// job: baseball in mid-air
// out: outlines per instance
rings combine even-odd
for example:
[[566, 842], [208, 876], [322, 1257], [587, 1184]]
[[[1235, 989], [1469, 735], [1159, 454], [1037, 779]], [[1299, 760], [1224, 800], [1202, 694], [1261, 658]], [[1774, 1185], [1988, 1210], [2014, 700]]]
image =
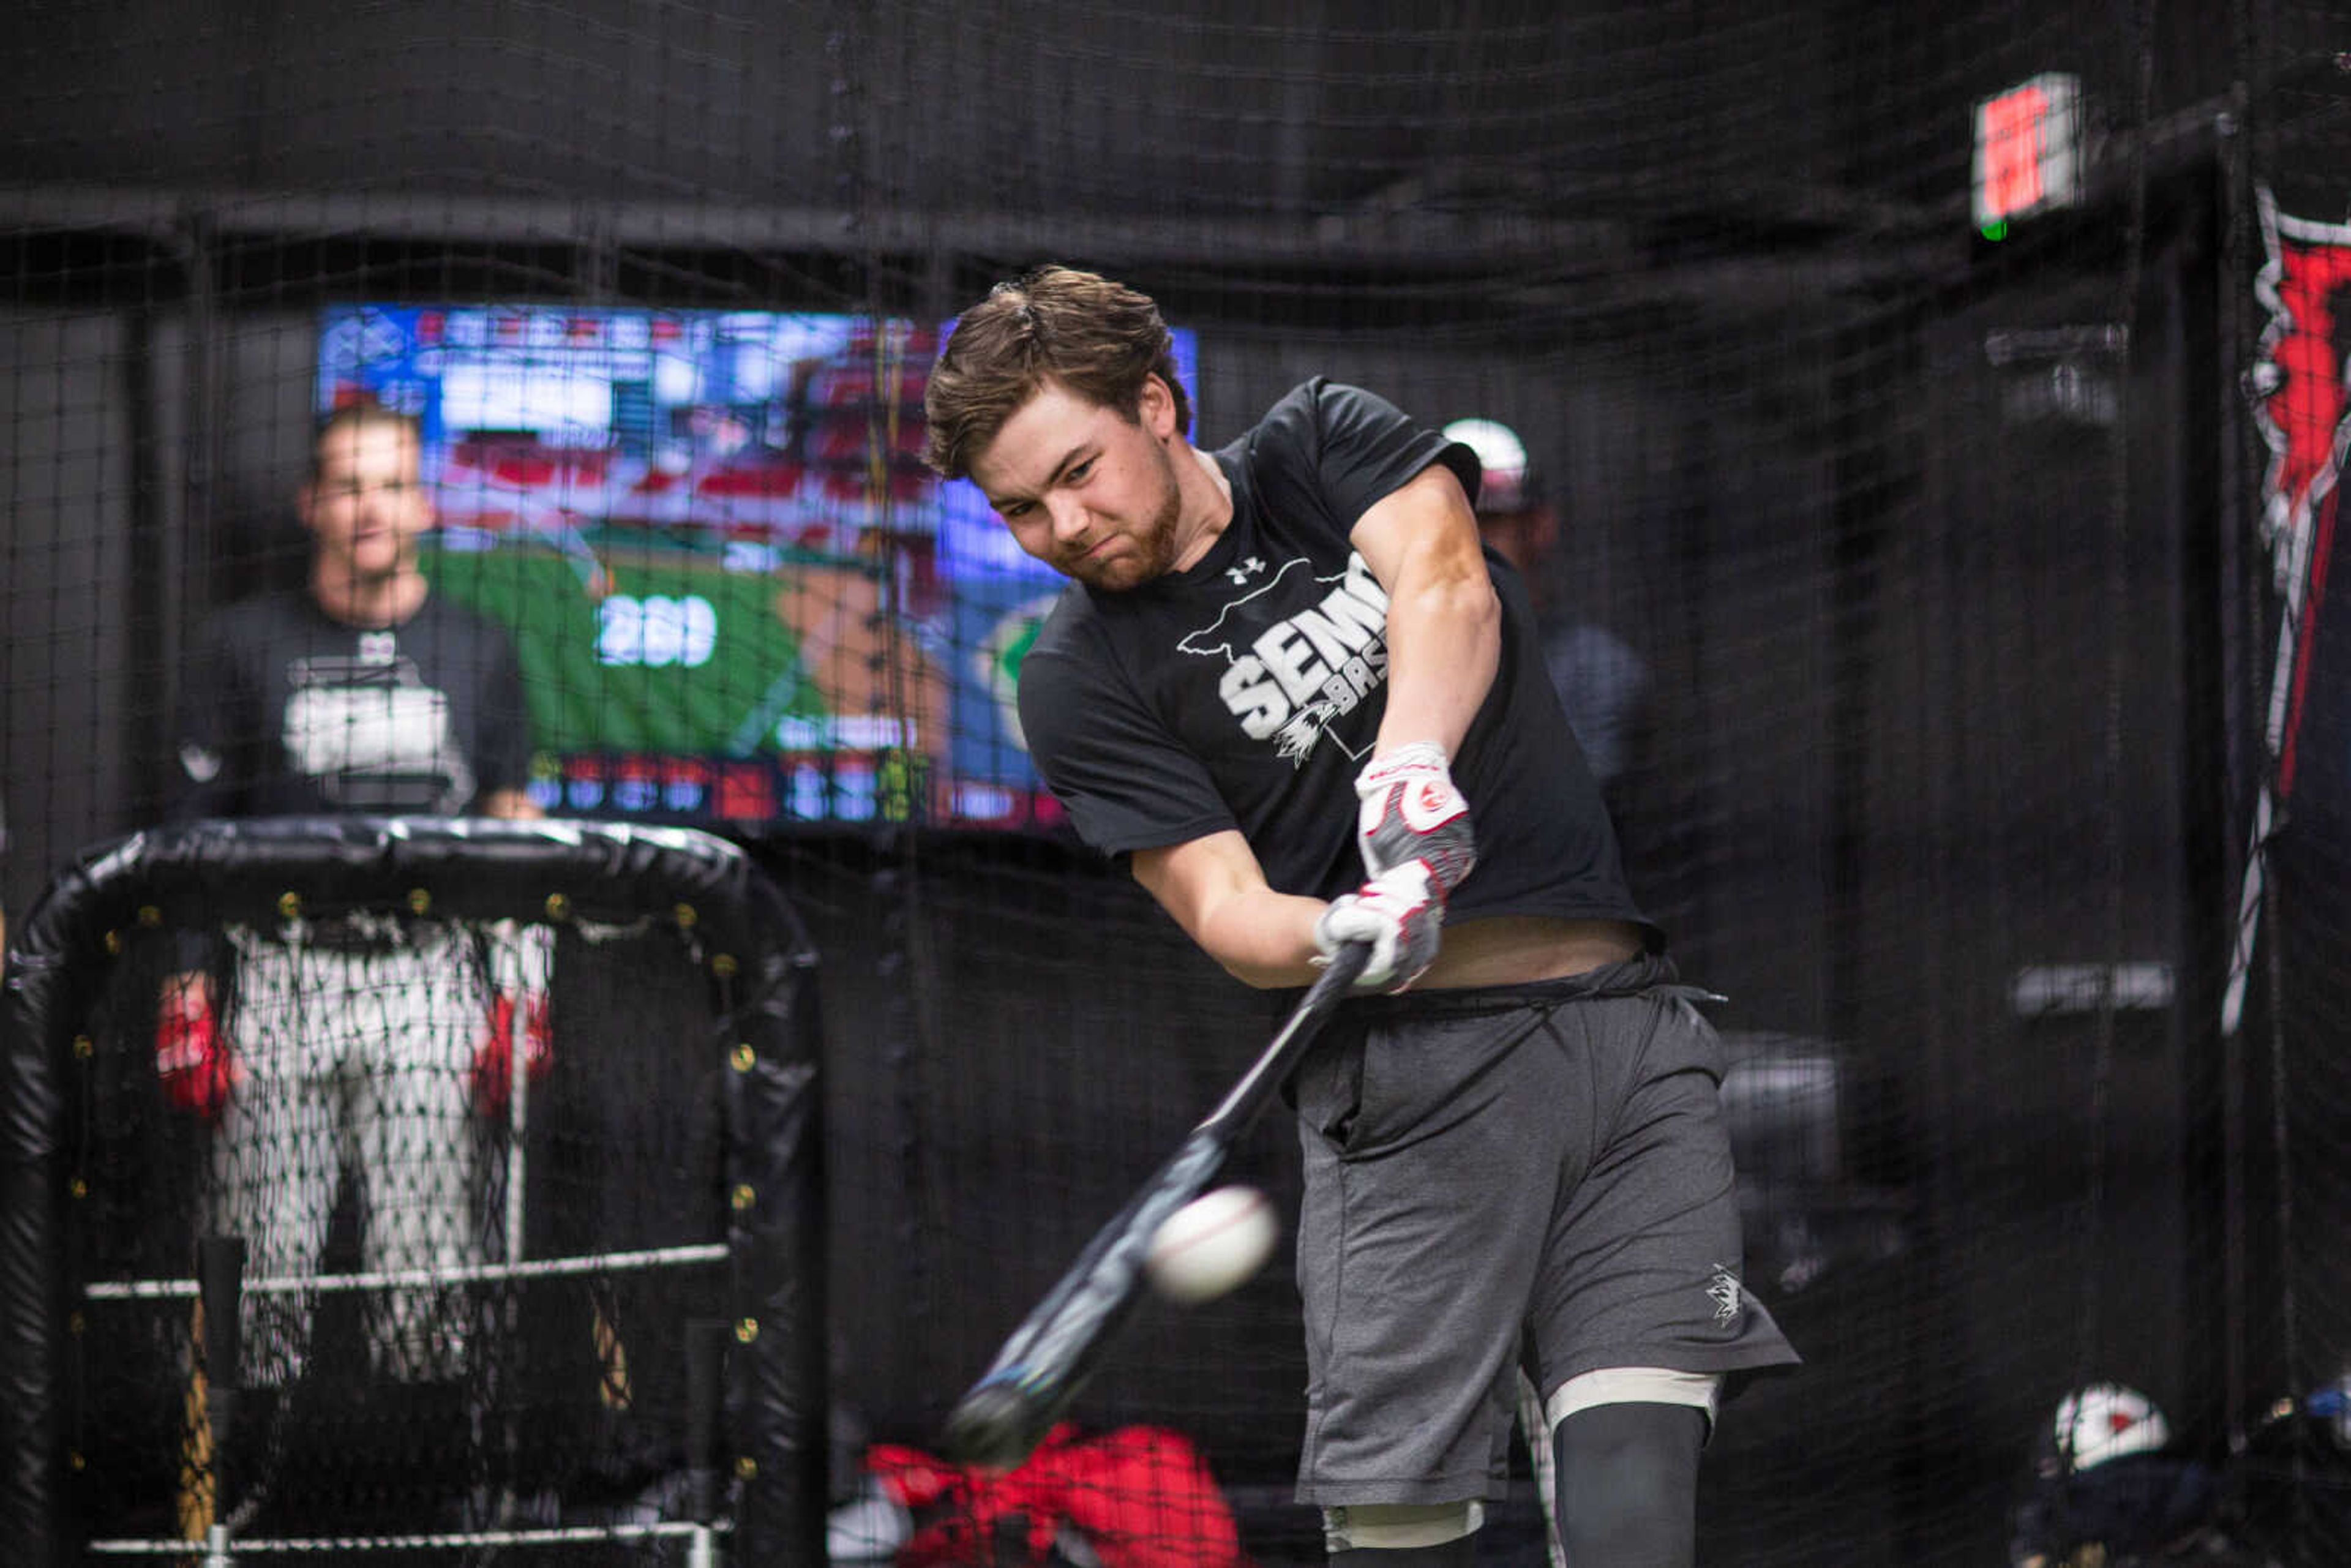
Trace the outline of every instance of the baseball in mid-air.
[[1236, 1185], [1212, 1190], [1176, 1211], [1155, 1231], [1146, 1254], [1145, 1270], [1152, 1285], [1162, 1296], [1184, 1305], [1197, 1305], [1221, 1297], [1245, 1282], [1267, 1261], [1280, 1228], [1270, 1199], [1258, 1189]]

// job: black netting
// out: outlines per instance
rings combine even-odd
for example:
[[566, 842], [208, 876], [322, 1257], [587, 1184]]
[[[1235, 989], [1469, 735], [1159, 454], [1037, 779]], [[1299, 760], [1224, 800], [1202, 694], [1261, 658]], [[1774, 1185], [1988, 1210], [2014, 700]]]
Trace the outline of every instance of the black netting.
[[[1366, 385], [1431, 425], [1475, 416], [1515, 433], [1534, 502], [1491, 537], [1517, 549], [1645, 901], [1690, 978], [1724, 993], [1752, 1281], [1809, 1361], [1730, 1405], [1708, 1457], [1701, 1533], [1710, 1561], [1968, 1563], [2146, 1546], [2112, 1519], [2301, 1563], [2346, 1555], [2344, 1145], [2345, 615], [2329, 584], [2351, 308], [2351, 87], [2341, 5], [1885, 5], [1170, 6], [499, 2], [308, 12], [29, 5], [0, 43], [0, 458], [8, 507], [0, 783], [12, 916], [85, 846], [184, 810], [187, 694], [213, 690], [204, 626], [258, 589], [302, 593], [311, 538], [296, 515], [319, 413], [365, 396], [423, 414], [432, 592], [495, 621], [518, 651], [512, 787], [558, 816], [716, 827], [789, 885], [827, 960], [827, 1176], [840, 1502], [854, 1501], [864, 1444], [921, 1444], [1020, 1313], [1262, 1043], [1275, 1015], [1198, 954], [1123, 873], [1073, 849], [1006, 706], [1054, 580], [918, 464], [921, 387], [945, 325], [996, 280], [1048, 259], [1097, 267], [1152, 293], [1176, 328], [1202, 446], [1222, 445], [1309, 374]], [[1266, 1563], [1317, 1552], [1312, 1515], [1286, 1502], [1304, 1365], [1282, 1257], [1233, 1299], [1196, 1313], [1149, 1309], [1076, 1411], [1089, 1429], [1164, 1423], [1197, 1439]], [[532, 1253], [690, 1232], [713, 1155], [690, 1048], [684, 1061], [551, 1077]], [[197, 1141], [107, 1030], [140, 1035], [170, 957], [142, 933], [105, 995], [86, 1090], [123, 1109], [80, 1127], [110, 1245], [183, 1246]], [[163, 1506], [183, 1301], [74, 1378], [136, 1458], [76, 1483]], [[635, 1040], [691, 1010], [655, 946], [559, 927], [552, 1014]], [[643, 1278], [530, 1286], [521, 1364], [465, 1399], [580, 1401], [580, 1315], [635, 1320]], [[2040, 1475], [2063, 1398], [2110, 1381], [2161, 1407], [2172, 1470]], [[381, 679], [324, 669], [307, 744], [332, 751], [466, 661], [455, 642], [402, 645]], [[2074, 166], [2007, 165], [2008, 214], [1972, 202], [1979, 111], [2073, 147]], [[601, 1403], [532, 1461], [567, 1478], [639, 1463]], [[1289, 1204], [1296, 1158], [1277, 1114], [1236, 1166]], [[1532, 1545], [1525, 1460], [1493, 1533]], [[664, 1411], [679, 1370], [648, 1351], [631, 1366]], [[185, 1257], [106, 1255], [107, 1278], [185, 1268]]]
[[13, 1375], [10, 1440], [21, 1460], [10, 1525], [38, 1561], [77, 1541], [105, 1553], [152, 1552], [221, 1528], [246, 1551], [386, 1551], [402, 1540], [447, 1562], [567, 1544], [583, 1561], [685, 1553], [695, 1529], [720, 1531], [749, 1552], [800, 1550], [821, 1521], [823, 1387], [798, 1354], [822, 1318], [810, 993], [792, 920], [709, 838], [455, 831], [420, 818], [388, 837], [364, 823], [216, 824], [125, 841], [58, 881], [19, 944], [8, 1055], [16, 1095], [7, 1144], [11, 1201], [29, 1237], [5, 1281], [5, 1317], [37, 1356]]

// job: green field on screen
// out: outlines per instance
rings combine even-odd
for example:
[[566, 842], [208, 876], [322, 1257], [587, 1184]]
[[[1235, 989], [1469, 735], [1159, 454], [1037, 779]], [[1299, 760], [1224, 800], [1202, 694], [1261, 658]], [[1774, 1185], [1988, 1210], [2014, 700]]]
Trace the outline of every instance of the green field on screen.
[[810, 581], [723, 570], [716, 562], [682, 550], [620, 549], [592, 557], [535, 542], [513, 541], [486, 550], [427, 548], [423, 566], [438, 591], [499, 622], [514, 638], [527, 692], [534, 747], [549, 751], [641, 751], [693, 755], [745, 755], [775, 749], [777, 725], [787, 718], [821, 718], [831, 707], [802, 665], [800, 637], [783, 617], [843, 569], [817, 568]]

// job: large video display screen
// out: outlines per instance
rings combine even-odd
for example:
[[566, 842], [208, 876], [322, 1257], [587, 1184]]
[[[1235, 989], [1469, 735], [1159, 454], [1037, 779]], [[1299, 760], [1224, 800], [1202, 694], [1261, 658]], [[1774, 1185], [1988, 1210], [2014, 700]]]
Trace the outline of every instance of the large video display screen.
[[[742, 825], [911, 821], [982, 827], [1036, 827], [1059, 819], [1022, 747], [1010, 701], [1020, 659], [1061, 579], [1022, 555], [973, 487], [937, 480], [921, 465], [923, 387], [946, 325], [829, 314], [481, 304], [358, 304], [328, 309], [319, 327], [319, 409], [365, 398], [417, 416], [439, 522], [423, 560], [435, 589], [496, 619], [512, 633], [527, 681], [534, 756], [532, 793], [550, 813]], [[1178, 369], [1196, 387], [1194, 334], [1176, 331]]]

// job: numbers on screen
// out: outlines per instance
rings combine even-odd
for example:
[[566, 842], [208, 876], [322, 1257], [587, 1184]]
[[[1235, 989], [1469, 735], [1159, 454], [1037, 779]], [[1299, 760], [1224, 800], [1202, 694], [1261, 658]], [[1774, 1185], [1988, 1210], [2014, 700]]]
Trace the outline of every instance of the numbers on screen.
[[697, 595], [671, 596], [611, 594], [599, 603], [598, 660], [602, 664], [651, 667], [700, 667], [712, 659], [717, 636], [717, 612], [708, 600]]

